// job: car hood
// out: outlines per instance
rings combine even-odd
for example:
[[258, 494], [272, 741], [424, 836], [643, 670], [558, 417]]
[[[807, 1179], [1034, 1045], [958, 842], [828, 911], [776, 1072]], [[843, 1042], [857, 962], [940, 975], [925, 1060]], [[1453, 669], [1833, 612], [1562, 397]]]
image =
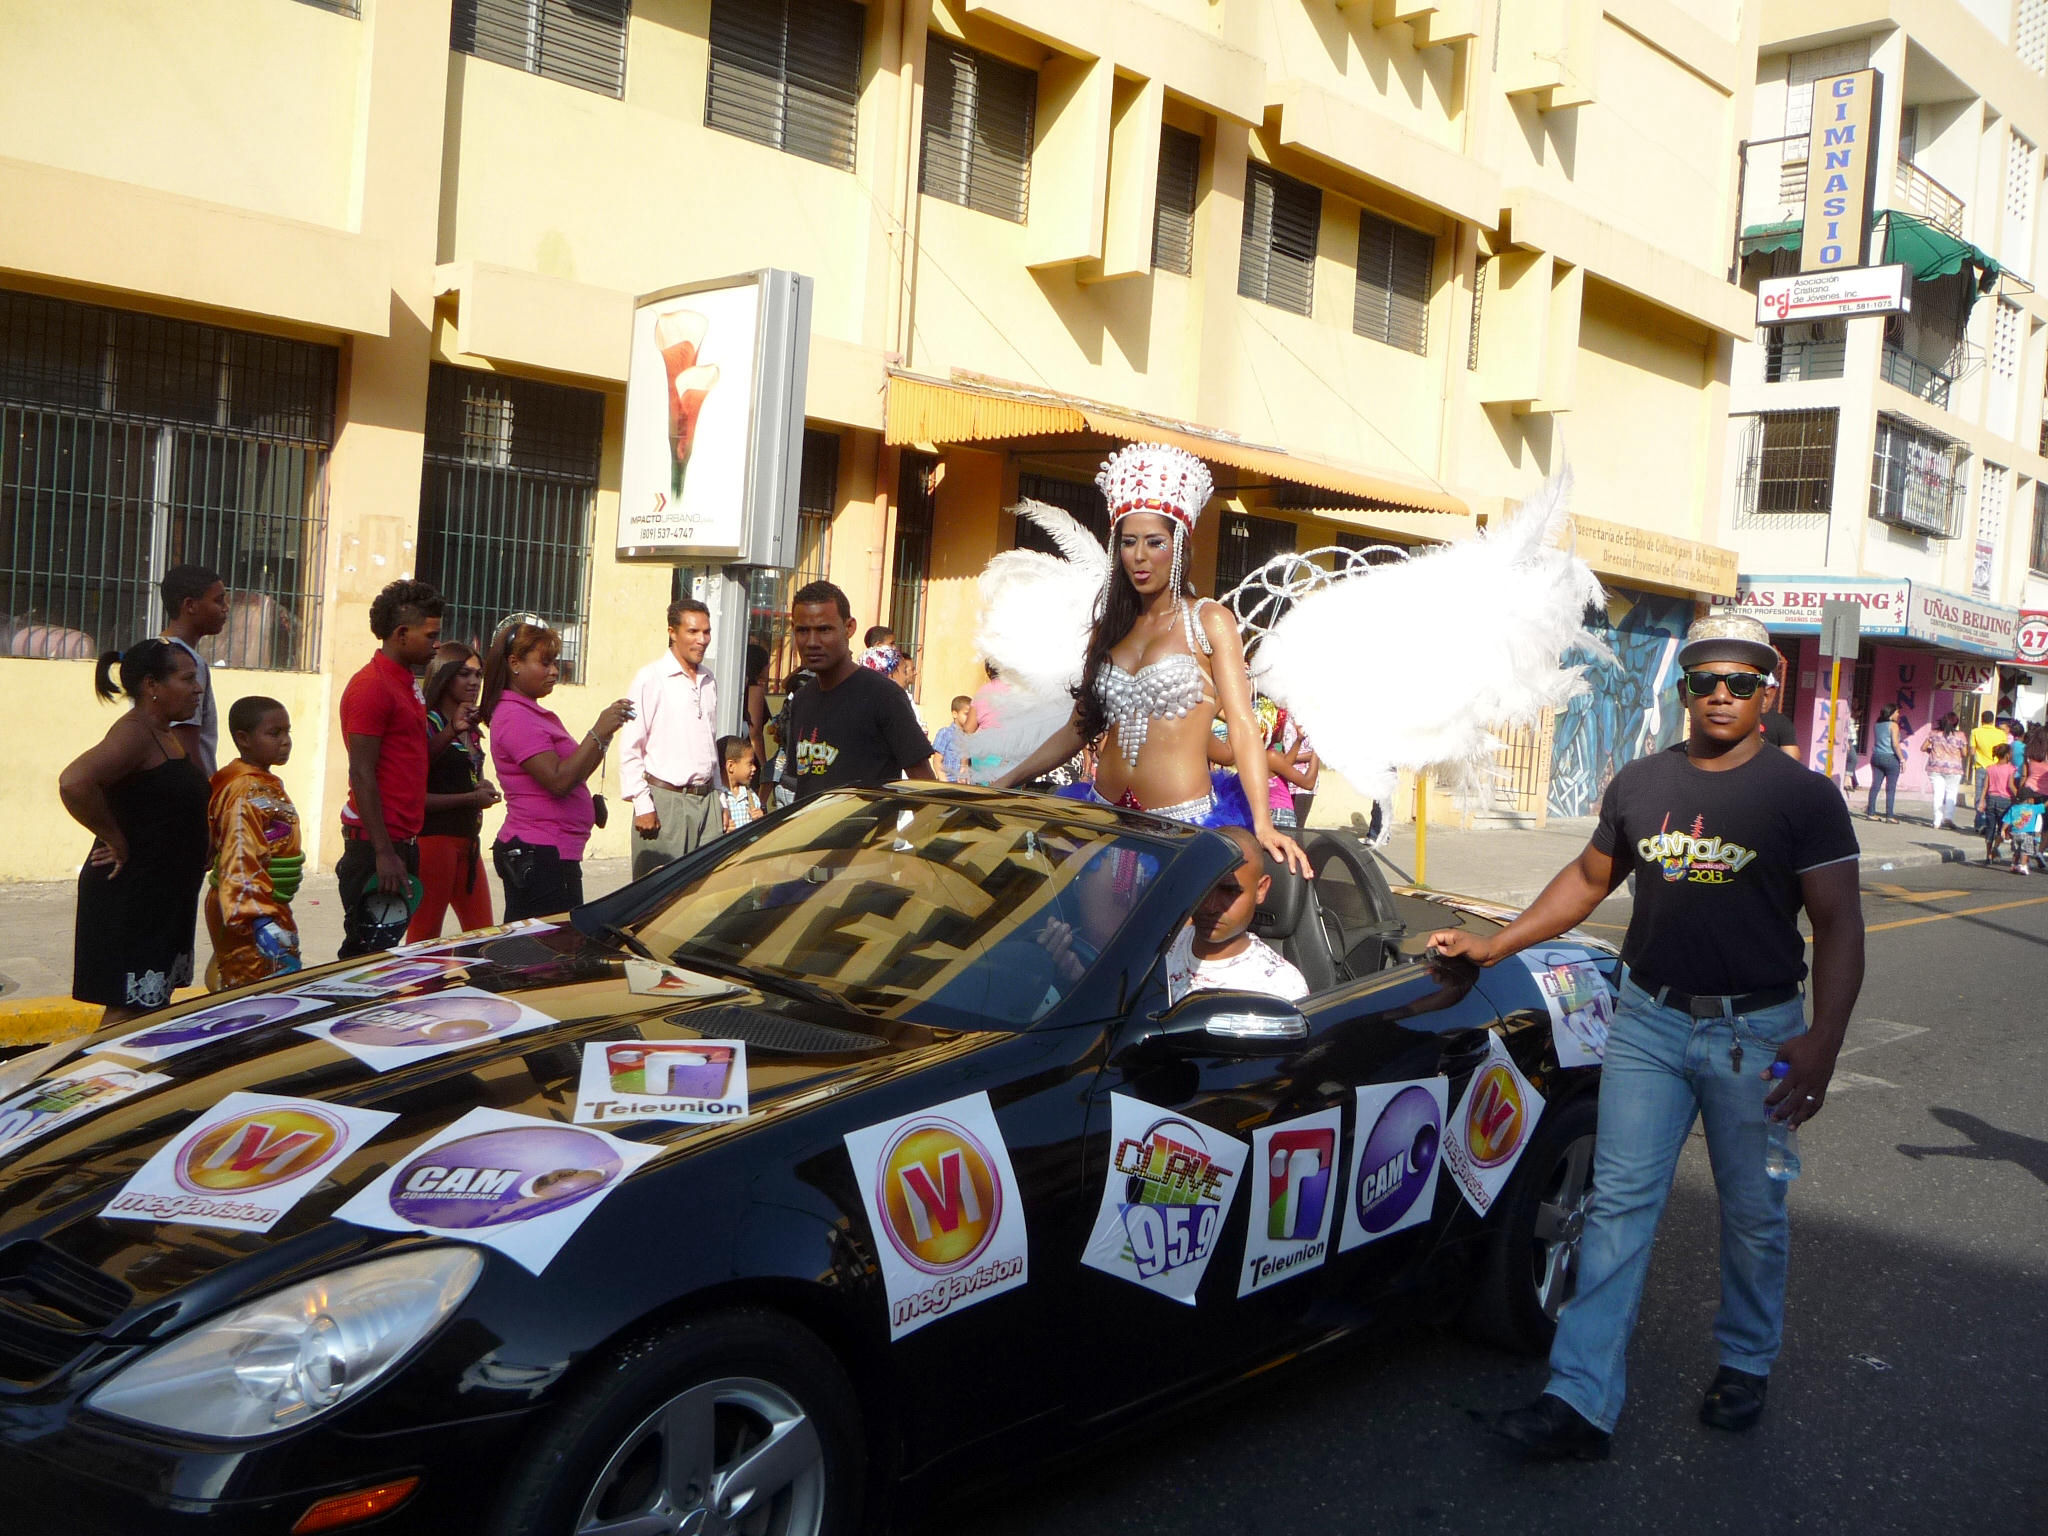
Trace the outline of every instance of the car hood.
[[[363, 1246], [376, 1235], [329, 1219], [341, 1204], [411, 1151], [479, 1106], [566, 1124], [575, 1113], [584, 1041], [744, 1040], [749, 1111], [744, 1119], [706, 1125], [650, 1120], [606, 1124], [609, 1134], [663, 1149], [649, 1169], [728, 1144], [808, 1108], [1005, 1038], [999, 1034], [943, 1031], [776, 995], [708, 973], [639, 963], [563, 925], [547, 931], [469, 940], [442, 949], [410, 980], [365, 997], [333, 998], [314, 1009], [142, 1064], [162, 1081], [0, 1152], [0, 1380], [23, 1378], [5, 1360], [10, 1312], [54, 1311], [59, 1326], [115, 1334], [164, 1296], [241, 1260], [258, 1274], [286, 1275]], [[351, 1150], [267, 1233], [104, 1216], [104, 1207], [152, 1156], [203, 1112], [238, 1090], [396, 1114], [373, 1139]], [[398, 1000], [436, 996], [458, 989], [509, 1000], [546, 1017], [521, 1029], [380, 1071], [309, 1029]], [[388, 960], [373, 956], [233, 993], [227, 999], [298, 996]], [[132, 1023], [83, 1040], [62, 1067], [133, 1061], [109, 1042], [136, 1036]], [[218, 995], [151, 1017], [159, 1027], [222, 1004]], [[290, 1262], [262, 1257], [295, 1249]]]

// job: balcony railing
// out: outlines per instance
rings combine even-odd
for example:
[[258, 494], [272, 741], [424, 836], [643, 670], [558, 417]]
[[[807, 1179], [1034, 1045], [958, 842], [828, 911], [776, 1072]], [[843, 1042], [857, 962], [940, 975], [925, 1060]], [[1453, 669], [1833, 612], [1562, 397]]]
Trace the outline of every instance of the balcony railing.
[[1949, 403], [1951, 376], [1925, 363], [1896, 347], [1886, 344], [1881, 353], [1880, 378], [1917, 397], [1946, 410]]
[[1962, 237], [1963, 200], [1908, 160], [1898, 160], [1894, 185], [1895, 205], [1958, 238]]
[[1774, 339], [1767, 342], [1764, 377], [1766, 383], [1840, 379], [1844, 372], [1846, 341], [1839, 337], [1824, 339]]

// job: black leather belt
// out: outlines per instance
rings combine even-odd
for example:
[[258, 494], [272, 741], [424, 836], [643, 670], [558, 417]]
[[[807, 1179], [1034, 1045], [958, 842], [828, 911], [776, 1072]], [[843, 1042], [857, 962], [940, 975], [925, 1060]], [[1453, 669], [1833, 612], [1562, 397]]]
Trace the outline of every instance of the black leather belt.
[[1695, 1018], [1717, 1018], [1729, 1014], [1745, 1014], [1780, 1005], [1802, 996], [1801, 986], [1794, 984], [1762, 989], [1739, 995], [1696, 994], [1648, 983], [1631, 972], [1631, 979], [1658, 1004], [1688, 1013]]

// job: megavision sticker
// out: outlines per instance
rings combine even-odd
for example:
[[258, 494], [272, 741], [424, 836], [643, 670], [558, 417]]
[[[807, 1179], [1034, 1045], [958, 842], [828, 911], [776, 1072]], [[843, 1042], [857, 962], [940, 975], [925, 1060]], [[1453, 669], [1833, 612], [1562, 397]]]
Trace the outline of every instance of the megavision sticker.
[[1453, 1117], [1444, 1144], [1444, 1156], [1454, 1181], [1472, 1208], [1484, 1217], [1514, 1169], [1544, 1108], [1544, 1100], [1517, 1068], [1496, 1034], [1491, 1040], [1487, 1056], [1473, 1074], [1464, 1097]]
[[1544, 998], [1551, 1021], [1558, 1062], [1561, 1068], [1600, 1065], [1615, 1006], [1614, 994], [1597, 965], [1583, 949], [1536, 946], [1519, 954]]
[[574, 1121], [599, 1124], [645, 1119], [711, 1123], [744, 1118], [748, 1112], [745, 1042], [732, 1040], [594, 1041], [585, 1043]]
[[1011, 1162], [985, 1091], [850, 1133], [844, 1138], [874, 1237], [886, 1290], [892, 1341], [944, 1316], [1027, 1283], [1028, 1245], [1024, 1214]]
[[455, 988], [422, 996], [396, 999], [323, 1021], [295, 1026], [303, 1032], [329, 1041], [380, 1073], [467, 1047], [479, 1041], [555, 1025], [560, 1021], [514, 1000], [474, 988]]
[[353, 1150], [374, 1138], [397, 1115], [316, 1101], [237, 1091], [198, 1117], [184, 1133], [165, 1143], [100, 1213], [111, 1218], [179, 1223], [266, 1233]]
[[0, 1104], [0, 1157], [17, 1150], [28, 1142], [150, 1088], [169, 1081], [168, 1075], [142, 1071], [133, 1065], [90, 1056], [40, 1080]]
[[1111, 1153], [1101, 1205], [1081, 1262], [1191, 1306], [1221, 1233], [1248, 1150], [1245, 1144], [1217, 1131], [1119, 1093], [1111, 1098]]
[[539, 1275], [591, 1213], [632, 1172], [657, 1155], [660, 1148], [626, 1142], [597, 1131], [481, 1107], [472, 1110], [341, 1207], [335, 1215], [356, 1224], [385, 1230], [426, 1232], [492, 1247]]
[[166, 1059], [188, 1050], [270, 1024], [280, 1022], [332, 1005], [323, 999], [271, 992], [213, 1005], [165, 1023], [159, 1023], [103, 1044], [100, 1049], [149, 1062]]
[[1341, 1132], [1342, 1109], [1335, 1107], [1253, 1132], [1251, 1206], [1238, 1292], [1241, 1297], [1320, 1267], [1328, 1255], [1339, 1182], [1337, 1155]]
[[1344, 1252], [1426, 1221], [1433, 1210], [1447, 1114], [1448, 1080], [1442, 1076], [1416, 1081], [1358, 1087], [1356, 1129], [1339, 1252]]

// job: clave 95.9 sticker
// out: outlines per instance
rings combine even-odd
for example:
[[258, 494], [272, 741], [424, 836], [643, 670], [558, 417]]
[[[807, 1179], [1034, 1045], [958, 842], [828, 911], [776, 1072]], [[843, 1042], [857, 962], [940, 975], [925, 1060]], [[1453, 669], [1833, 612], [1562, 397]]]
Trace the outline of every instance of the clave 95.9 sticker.
[[597, 1131], [481, 1107], [472, 1110], [345, 1204], [335, 1214], [356, 1224], [386, 1230], [438, 1233], [494, 1248], [539, 1275], [580, 1226], [625, 1177], [659, 1153], [659, 1148], [626, 1142]]
[[1111, 1155], [1101, 1205], [1081, 1262], [1191, 1306], [1222, 1231], [1247, 1153], [1245, 1144], [1215, 1130], [1119, 1093], [1111, 1097]]
[[476, 1042], [557, 1024], [557, 1019], [509, 998], [465, 986], [422, 996], [400, 998], [354, 1011], [332, 1019], [297, 1026], [302, 1032], [326, 1039], [380, 1073], [466, 1047]]
[[1342, 1113], [1338, 1107], [1254, 1131], [1252, 1147], [1252, 1202], [1238, 1293], [1240, 1297], [1320, 1267], [1328, 1255], [1338, 1184], [1337, 1159]]
[[165, 1143], [100, 1213], [110, 1218], [181, 1223], [266, 1233], [353, 1150], [374, 1138], [397, 1115], [308, 1100], [236, 1091], [199, 1116], [185, 1132]]
[[1022, 1205], [1010, 1159], [985, 1091], [850, 1133], [844, 1137], [874, 1238], [888, 1302], [891, 1339], [898, 1339], [941, 1317], [1028, 1282], [1028, 1242]]
[[649, 1041], [594, 1041], [585, 1043], [574, 1121], [598, 1124], [644, 1119], [712, 1123], [745, 1118], [748, 1112], [748, 1083], [744, 1042], [735, 1040], [689, 1040]]
[[1597, 965], [1583, 949], [1539, 946], [1521, 952], [1520, 956], [1543, 997], [1550, 1018], [1558, 1062], [1561, 1067], [1600, 1065], [1615, 1006], [1614, 994]]
[[1497, 1035], [1491, 1038], [1488, 1054], [1472, 1076], [1444, 1141], [1444, 1158], [1462, 1194], [1475, 1211], [1483, 1217], [1514, 1170], [1542, 1112], [1544, 1101], [1515, 1065]]
[[0, 1104], [0, 1156], [13, 1152], [28, 1142], [150, 1088], [170, 1081], [168, 1075], [144, 1072], [131, 1065], [93, 1056], [42, 1078]]
[[1356, 1131], [1340, 1253], [1426, 1221], [1433, 1210], [1447, 1111], [1448, 1079], [1437, 1077], [1413, 1082], [1367, 1085], [1357, 1089]]

